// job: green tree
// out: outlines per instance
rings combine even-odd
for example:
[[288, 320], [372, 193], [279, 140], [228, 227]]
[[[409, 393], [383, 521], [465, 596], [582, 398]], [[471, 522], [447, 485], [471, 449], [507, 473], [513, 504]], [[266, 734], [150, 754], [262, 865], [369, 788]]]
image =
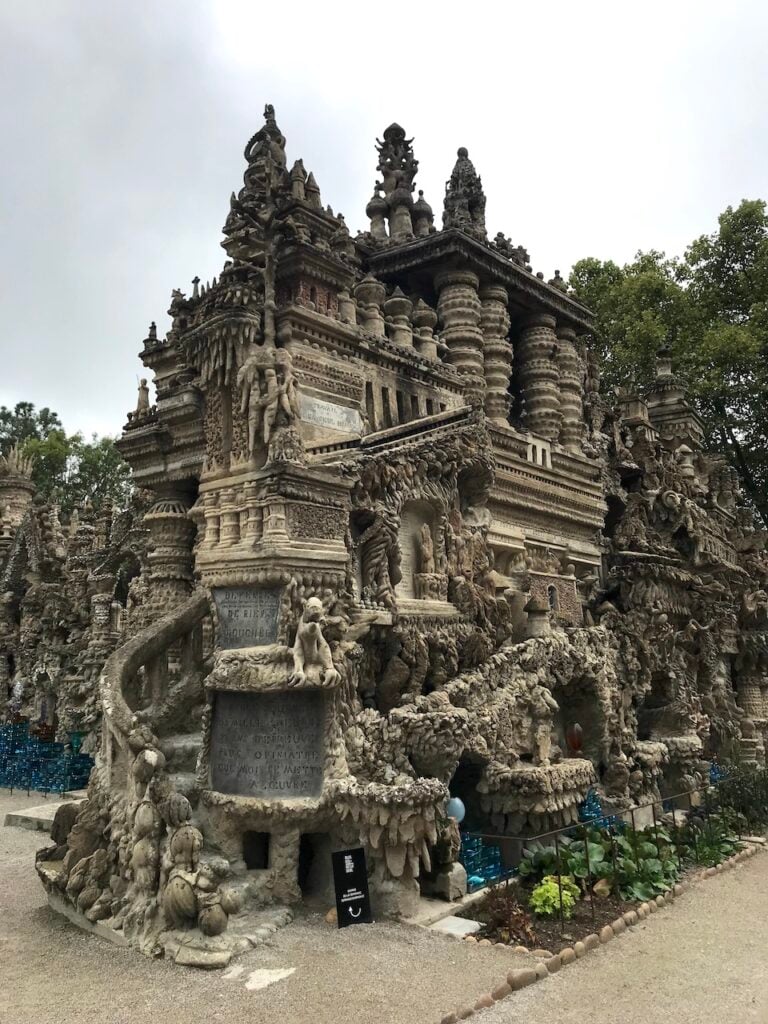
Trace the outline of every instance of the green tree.
[[121, 508], [126, 506], [131, 494], [130, 468], [120, 455], [112, 438], [94, 436], [87, 442], [80, 433], [67, 435], [57, 414], [48, 408], [36, 409], [32, 402], [18, 402], [13, 409], [0, 406], [0, 451], [4, 454], [15, 445], [19, 445], [23, 453], [34, 457], [32, 477], [38, 492], [47, 500], [58, 503], [66, 513], [87, 500], [97, 509], [108, 502]]
[[768, 230], [765, 202], [745, 200], [736, 210], [730, 207], [720, 216], [718, 230], [693, 242], [682, 259], [669, 259], [659, 252], [638, 253], [634, 261], [623, 266], [590, 258], [576, 263], [569, 281], [576, 294], [596, 315], [596, 345], [603, 359], [605, 384], [645, 387], [652, 382], [655, 353], [663, 344], [670, 345], [677, 370], [689, 380], [690, 394], [705, 422], [709, 448], [723, 453], [740, 473], [746, 496], [768, 527]]
[[21, 445], [29, 439], [44, 440], [53, 430], [61, 430], [62, 426], [58, 415], [47, 407], [36, 410], [34, 404], [29, 402], [19, 402], [11, 409], [0, 405], [0, 453], [7, 454], [8, 450], [15, 445]]
[[66, 487], [67, 498], [72, 507], [88, 499], [97, 509], [107, 501], [121, 508], [127, 505], [132, 489], [130, 468], [118, 451], [112, 438], [93, 435], [90, 442], [84, 441], [79, 433], [71, 438], [70, 474]]
[[45, 437], [29, 436], [22, 445], [22, 451], [33, 458], [32, 478], [38, 492], [46, 499], [60, 501], [65, 487], [72, 449], [70, 440], [62, 429], [53, 429]]

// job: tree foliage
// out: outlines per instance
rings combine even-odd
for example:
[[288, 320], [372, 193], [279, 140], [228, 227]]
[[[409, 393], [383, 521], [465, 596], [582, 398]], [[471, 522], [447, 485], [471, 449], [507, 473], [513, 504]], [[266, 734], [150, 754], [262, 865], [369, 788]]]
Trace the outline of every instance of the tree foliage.
[[88, 500], [97, 511], [106, 502], [122, 508], [127, 504], [131, 492], [130, 469], [119, 453], [112, 438], [94, 435], [86, 441], [81, 433], [67, 435], [57, 414], [48, 408], [36, 409], [31, 402], [19, 402], [11, 409], [0, 407], [0, 452], [4, 453], [17, 444], [24, 454], [34, 457], [33, 480], [39, 493], [47, 500], [57, 502], [66, 513]]
[[569, 279], [577, 297], [596, 313], [596, 344], [603, 361], [606, 385], [648, 387], [653, 380], [655, 352], [665, 344], [671, 348], [676, 370], [688, 379], [690, 396], [704, 419], [710, 449], [723, 453], [740, 473], [746, 496], [768, 527], [768, 218], [765, 201], [744, 201], [735, 209], [729, 206], [719, 218], [718, 230], [693, 241], [682, 258], [669, 258], [657, 251], [638, 253], [634, 261], [623, 266], [590, 258], [577, 262]]
[[0, 405], [0, 450], [5, 453], [15, 445], [21, 446], [29, 439], [43, 440], [54, 430], [61, 430], [62, 425], [58, 415], [47, 407], [37, 410], [31, 402], [19, 402], [11, 409]]

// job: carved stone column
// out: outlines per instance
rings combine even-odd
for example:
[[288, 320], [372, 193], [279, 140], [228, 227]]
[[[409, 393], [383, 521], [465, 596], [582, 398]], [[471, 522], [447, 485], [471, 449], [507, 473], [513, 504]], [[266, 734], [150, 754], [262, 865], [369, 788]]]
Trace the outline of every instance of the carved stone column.
[[483, 374], [483, 336], [480, 326], [481, 303], [478, 293], [479, 278], [470, 271], [449, 270], [438, 274], [435, 283], [439, 292], [438, 313], [442, 326], [442, 336], [448, 348], [447, 361], [455, 366], [464, 379], [465, 392], [468, 398], [482, 401], [485, 391], [485, 382]]
[[148, 558], [152, 598], [159, 614], [166, 614], [188, 597], [193, 588], [193, 567], [192, 546], [196, 528], [188, 513], [187, 503], [185, 499], [173, 497], [159, 498], [147, 514], [144, 521], [150, 530], [151, 548]]
[[489, 418], [506, 422], [508, 418], [510, 399], [508, 389], [511, 369], [512, 349], [508, 339], [510, 320], [507, 310], [508, 296], [505, 288], [496, 285], [483, 287], [480, 292], [481, 308], [481, 328], [483, 337], [484, 374], [486, 385], [485, 412]]
[[560, 326], [557, 330], [557, 337], [559, 346], [557, 356], [557, 365], [559, 373], [560, 405], [562, 416], [559, 440], [562, 445], [572, 452], [580, 452], [584, 426], [582, 392], [582, 366], [576, 345], [576, 335], [574, 329]]
[[433, 333], [438, 319], [436, 312], [421, 299], [419, 299], [412, 313], [412, 323], [414, 330], [414, 345], [419, 354], [433, 360], [438, 359], [437, 343]]
[[751, 673], [740, 673], [737, 683], [737, 703], [744, 712], [746, 717], [753, 720], [762, 720], [765, 716], [765, 709], [763, 692], [760, 684], [761, 680], [759, 676]]
[[519, 376], [525, 407], [524, 422], [527, 429], [551, 441], [556, 441], [559, 436], [561, 420], [560, 400], [558, 384], [558, 370], [556, 358], [558, 345], [555, 331], [556, 319], [546, 314], [537, 314], [530, 317], [524, 322], [516, 349], [516, 368]]

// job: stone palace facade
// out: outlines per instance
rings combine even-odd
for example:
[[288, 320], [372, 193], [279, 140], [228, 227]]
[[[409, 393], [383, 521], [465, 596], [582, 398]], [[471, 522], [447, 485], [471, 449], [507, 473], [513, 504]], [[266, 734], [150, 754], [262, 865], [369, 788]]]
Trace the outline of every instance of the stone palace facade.
[[[167, 337], [151, 326], [140, 357], [154, 378], [156, 405], [144, 381], [119, 445], [148, 506], [108, 522], [59, 525], [54, 511], [33, 503], [26, 468], [11, 457], [0, 468], [2, 591], [0, 651], [16, 714], [39, 707], [41, 686], [62, 694], [60, 718], [79, 692], [98, 753], [86, 803], [38, 859], [39, 874], [57, 906], [149, 952], [161, 949], [181, 962], [220, 964], [253, 941], [263, 909], [331, 898], [330, 851], [364, 845], [376, 914], [408, 915], [421, 891], [457, 896], [465, 885], [455, 822], [444, 814], [449, 793], [465, 801], [468, 826], [494, 835], [529, 835], [571, 822], [591, 786], [616, 810], [694, 787], [715, 755], [763, 760], [768, 714], [768, 562], [732, 470], [705, 451], [701, 425], [664, 351], [651, 393], [606, 395], [590, 345], [591, 316], [561, 280], [532, 273], [526, 249], [486, 230], [483, 183], [463, 148], [446, 185], [442, 229], [415, 183], [418, 161], [402, 127], [393, 123], [378, 143], [378, 179], [366, 211], [371, 229], [352, 237], [299, 159], [291, 165], [271, 106], [262, 127], [246, 145], [244, 185], [231, 199], [222, 245], [228, 255], [219, 279], [172, 295]], [[46, 588], [67, 606], [51, 624]]]

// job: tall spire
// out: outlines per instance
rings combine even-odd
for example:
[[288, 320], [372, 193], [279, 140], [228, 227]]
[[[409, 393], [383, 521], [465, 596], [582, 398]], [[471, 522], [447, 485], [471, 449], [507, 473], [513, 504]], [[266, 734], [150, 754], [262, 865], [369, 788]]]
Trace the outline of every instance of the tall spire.
[[446, 184], [446, 193], [444, 201], [443, 228], [459, 228], [483, 242], [487, 239], [485, 220], [485, 212], [486, 198], [482, 188], [481, 178], [477, 173], [466, 148], [460, 147], [457, 153], [457, 160], [450, 178]]
[[285, 139], [276, 122], [274, 107], [267, 103], [264, 112], [265, 123], [262, 128], [251, 137], [245, 147], [244, 156], [248, 165], [244, 173], [244, 184], [238, 195], [231, 198], [229, 215], [224, 227], [225, 239], [222, 244], [232, 258], [252, 260], [263, 250], [265, 235], [269, 233], [268, 226], [274, 218], [277, 197], [291, 195], [291, 176], [286, 166]]
[[383, 132], [383, 140], [377, 140], [376, 146], [379, 156], [377, 167], [382, 179], [375, 183], [373, 196], [366, 209], [371, 220], [371, 235], [382, 242], [387, 237], [384, 216], [389, 215], [389, 237], [395, 241], [405, 241], [413, 237], [414, 231], [412, 216], [414, 179], [419, 166], [412, 149], [413, 139], [407, 139], [405, 130], [398, 123], [393, 123]]

